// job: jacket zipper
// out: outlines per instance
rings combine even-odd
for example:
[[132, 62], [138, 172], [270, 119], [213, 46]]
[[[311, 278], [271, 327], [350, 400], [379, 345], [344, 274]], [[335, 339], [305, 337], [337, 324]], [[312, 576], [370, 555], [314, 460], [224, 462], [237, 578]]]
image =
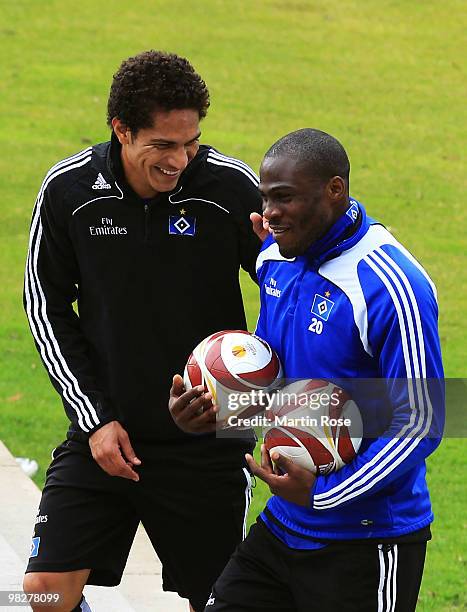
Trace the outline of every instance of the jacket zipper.
[[293, 317], [297, 308], [300, 294], [301, 287], [306, 270], [304, 265], [298, 276], [295, 282], [292, 290], [291, 299], [291, 305], [287, 309], [287, 315]]
[[144, 242], [148, 242], [149, 238], [149, 206], [148, 204], [144, 204]]

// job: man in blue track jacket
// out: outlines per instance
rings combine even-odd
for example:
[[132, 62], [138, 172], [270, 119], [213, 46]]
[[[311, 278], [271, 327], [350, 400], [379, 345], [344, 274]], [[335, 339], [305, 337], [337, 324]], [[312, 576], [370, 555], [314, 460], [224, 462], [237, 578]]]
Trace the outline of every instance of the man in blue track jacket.
[[359, 406], [364, 422], [364, 438], [356, 458], [337, 472], [315, 475], [276, 453], [273, 464], [263, 446], [261, 467], [248, 455], [251, 470], [269, 485], [274, 495], [216, 583], [205, 611], [249, 611], [260, 610], [340, 612], [411, 612], [415, 609], [433, 517], [425, 476], [425, 458], [438, 446], [443, 422], [443, 373], [437, 326], [436, 288], [420, 264], [382, 225], [369, 218], [362, 204], [349, 197], [349, 159], [341, 144], [330, 135], [315, 129], [305, 129], [286, 135], [269, 149], [261, 166], [264, 229], [270, 231], [256, 263], [262, 303], [256, 333], [267, 340], [281, 358], [287, 379], [330, 379], [349, 391]]

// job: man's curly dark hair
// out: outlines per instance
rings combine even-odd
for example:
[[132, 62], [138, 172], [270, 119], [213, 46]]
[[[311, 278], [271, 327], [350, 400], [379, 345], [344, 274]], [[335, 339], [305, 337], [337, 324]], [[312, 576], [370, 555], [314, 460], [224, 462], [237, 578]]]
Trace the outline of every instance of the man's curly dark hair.
[[150, 50], [129, 58], [123, 62], [113, 78], [107, 107], [107, 122], [110, 128], [113, 117], [117, 117], [135, 134], [141, 129], [151, 127], [153, 123], [153, 114], [157, 111], [164, 111], [190, 109], [197, 111], [201, 120], [205, 117], [210, 103], [208, 90], [204, 81], [196, 72], [188, 60], [175, 54], [160, 51]]

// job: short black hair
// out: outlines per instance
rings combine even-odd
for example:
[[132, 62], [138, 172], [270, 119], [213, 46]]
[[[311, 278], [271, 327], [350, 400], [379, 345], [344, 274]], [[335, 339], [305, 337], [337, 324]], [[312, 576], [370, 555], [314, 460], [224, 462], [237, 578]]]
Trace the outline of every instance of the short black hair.
[[327, 133], [317, 129], [309, 128], [304, 128], [285, 135], [270, 147], [264, 158], [287, 156], [295, 160], [300, 164], [310, 168], [314, 177], [324, 182], [335, 176], [339, 176], [349, 183], [350, 163], [345, 149], [337, 139]]
[[115, 116], [135, 134], [141, 129], [151, 127], [153, 122], [153, 112], [189, 109], [197, 111], [200, 119], [205, 117], [210, 104], [209, 92], [205, 83], [187, 59], [174, 54], [161, 51], [150, 50], [124, 60], [113, 78], [107, 108], [107, 122], [110, 128], [112, 120]]

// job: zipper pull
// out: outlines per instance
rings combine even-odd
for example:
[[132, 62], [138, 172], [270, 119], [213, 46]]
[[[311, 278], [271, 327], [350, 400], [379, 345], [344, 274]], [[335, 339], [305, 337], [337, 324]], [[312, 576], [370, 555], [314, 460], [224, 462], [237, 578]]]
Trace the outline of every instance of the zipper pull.
[[144, 240], [146, 243], [149, 239], [149, 204], [145, 202], [144, 207]]

